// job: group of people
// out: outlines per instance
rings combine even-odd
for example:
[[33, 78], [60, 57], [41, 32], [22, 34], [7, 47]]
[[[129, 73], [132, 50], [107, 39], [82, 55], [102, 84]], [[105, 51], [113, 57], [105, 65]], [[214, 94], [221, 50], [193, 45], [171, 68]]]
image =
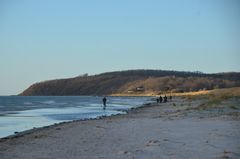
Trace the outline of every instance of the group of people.
[[[159, 103], [166, 103], [168, 100], [167, 96], [165, 95], [163, 98], [160, 94], [160, 96], [156, 98], [158, 104]], [[103, 99], [102, 97], [103, 106], [104, 111], [106, 109], [106, 105], [107, 99], [105, 96]], [[170, 94], [169, 98], [170, 102], [172, 100], [172, 96]]]
[[[166, 95], [163, 97], [160, 95], [160, 96], [156, 98], [157, 103], [163, 103], [161, 102], [165, 103], [169, 100], [168, 99]], [[169, 98], [171, 102], [172, 99], [172, 96], [170, 94]]]

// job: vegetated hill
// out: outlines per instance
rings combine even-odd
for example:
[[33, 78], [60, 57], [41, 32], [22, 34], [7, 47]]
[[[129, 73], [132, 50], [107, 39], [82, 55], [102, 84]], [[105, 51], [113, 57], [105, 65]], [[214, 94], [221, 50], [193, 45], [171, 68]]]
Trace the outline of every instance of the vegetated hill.
[[240, 73], [233, 72], [229, 73], [206, 74], [199, 72], [168, 71], [162, 70], [130, 70], [126, 71], [121, 71], [104, 73], [97, 75], [90, 76], [86, 75], [73, 78], [65, 79], [59, 79], [47, 81], [42, 82], [34, 84], [24, 91], [20, 95], [63, 95], [99, 95], [122, 94], [144, 94], [148, 93], [157, 94], [168, 92], [181, 92], [196, 91], [206, 89], [223, 88], [227, 88], [240, 86]]

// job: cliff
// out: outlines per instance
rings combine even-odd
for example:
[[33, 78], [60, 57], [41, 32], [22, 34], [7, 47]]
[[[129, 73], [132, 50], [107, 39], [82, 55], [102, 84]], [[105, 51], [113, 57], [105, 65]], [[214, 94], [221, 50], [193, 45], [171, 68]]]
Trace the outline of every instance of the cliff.
[[223, 73], [209, 74], [198, 72], [169, 71], [162, 70], [130, 70], [126, 71], [121, 71], [104, 73], [90, 76], [86, 75], [80, 76], [74, 78], [64, 79], [59, 79], [41, 82], [33, 84], [19, 95], [28, 96], [42, 96], [51, 95], [55, 96], [68, 95], [100, 95], [123, 94], [148, 94], [146, 93], [158, 94], [166, 92], [181, 92], [196, 91], [206, 89], [223, 88], [227, 88], [240, 86], [240, 73], [236, 72]]

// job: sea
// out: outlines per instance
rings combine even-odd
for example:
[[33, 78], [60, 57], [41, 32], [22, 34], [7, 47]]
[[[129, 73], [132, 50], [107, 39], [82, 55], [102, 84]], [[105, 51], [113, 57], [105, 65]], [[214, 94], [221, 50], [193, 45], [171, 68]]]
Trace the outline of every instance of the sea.
[[76, 120], [93, 119], [98, 118], [104, 116], [108, 116], [120, 114], [126, 114], [127, 110], [141, 106], [146, 103], [148, 103], [151, 101], [151, 97], [107, 97], [107, 105], [105, 111], [103, 108], [102, 97], [96, 96], [0, 96], [0, 138], [12, 135], [15, 133], [31, 129], [36, 128], [47, 126], [58, 123]]

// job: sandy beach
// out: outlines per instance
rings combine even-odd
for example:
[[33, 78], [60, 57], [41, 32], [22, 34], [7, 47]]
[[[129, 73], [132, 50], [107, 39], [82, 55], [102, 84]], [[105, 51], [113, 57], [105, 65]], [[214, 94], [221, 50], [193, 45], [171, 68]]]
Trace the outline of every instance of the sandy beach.
[[30, 131], [14, 136], [6, 138], [0, 140], [0, 159], [50, 159], [54, 158], [63, 159], [94, 159], [100, 158], [107, 159], [134, 158], [139, 159], [178, 158], [182, 159], [189, 158], [201, 159], [212, 158], [217, 158], [221, 159], [228, 158], [240, 158], [240, 111], [239, 98], [228, 99], [215, 106], [208, 109], [202, 107], [206, 101], [203, 99], [190, 100], [186, 98], [176, 97], [171, 102], [158, 104], [148, 104], [143, 107], [131, 110], [125, 115], [120, 115], [109, 117], [104, 117], [100, 119], [63, 123]]

